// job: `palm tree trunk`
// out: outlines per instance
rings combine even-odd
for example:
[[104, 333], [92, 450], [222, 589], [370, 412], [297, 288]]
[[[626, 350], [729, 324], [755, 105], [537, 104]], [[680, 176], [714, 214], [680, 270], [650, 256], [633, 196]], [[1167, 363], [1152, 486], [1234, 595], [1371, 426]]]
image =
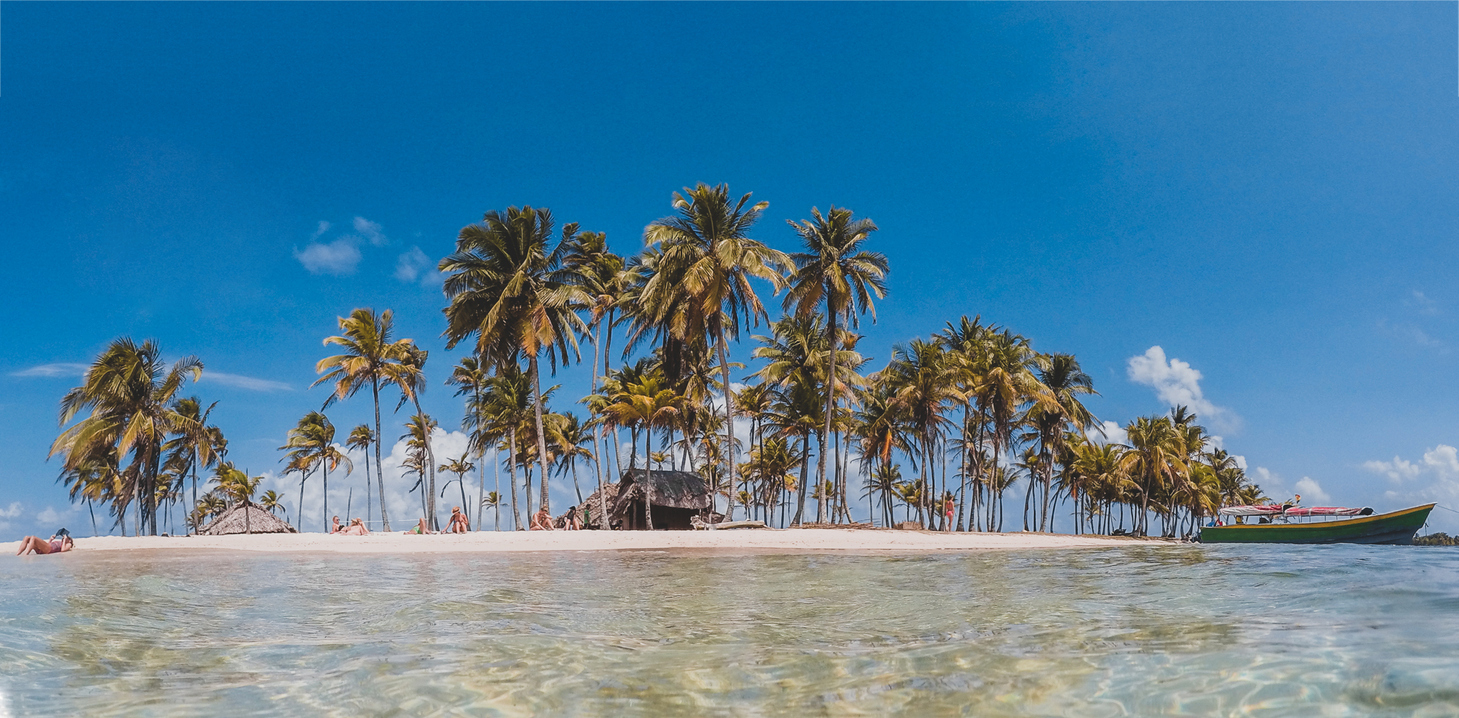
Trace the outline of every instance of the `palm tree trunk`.
[[366, 484], [364, 492], [367, 501], [366, 522], [371, 517], [373, 509], [371, 499], [371, 493], [369, 490], [368, 482], [370, 471], [370, 442], [364, 446], [365, 451], [364, 455], [366, 466], [365, 480]]
[[147, 500], [148, 520], [151, 535], [157, 535], [156, 497], [157, 489], [157, 481], [160, 471], [160, 438], [154, 433], [151, 444], [148, 451], [149, 455], [148, 466], [149, 475]]
[[496, 517], [495, 522], [496, 530], [499, 531], [500, 517], [500, 502], [502, 495], [500, 491], [500, 462], [499, 451], [494, 448], [493, 452], [494, 458], [493, 462], [496, 491], [496, 501], [494, 508]]
[[[307, 480], [307, 472], [301, 471], [300, 495], [299, 506], [299, 515], [301, 518], [301, 524], [300, 528], [302, 532], [303, 505], [305, 480]], [[245, 518], [247, 518], [246, 513], [245, 509]]]
[[378, 378], [372, 378], [372, 392], [374, 403], [375, 426], [376, 430], [374, 443], [376, 460], [375, 465], [382, 519], [382, 531], [391, 532], [386, 505], [381, 458], [381, 445], [383, 438], [380, 415], [378, 389]]
[[[825, 409], [825, 418], [818, 444], [822, 449], [818, 458], [818, 467], [817, 474], [819, 486], [825, 486], [826, 444], [831, 431], [834, 409], [836, 357], [838, 353], [836, 326], [836, 311], [827, 311], [827, 334], [829, 351]], [[824, 489], [818, 504], [817, 516], [819, 521], [825, 511], [826, 498]]]
[[[607, 517], [603, 475], [604, 468], [601, 449], [602, 439], [602, 421], [595, 423], [594, 430], [594, 461], [598, 495], [600, 499], [600, 519], [604, 530], [610, 530]], [[595, 328], [594, 343], [594, 358], [591, 389], [590, 395], [596, 393], [600, 353], [600, 342], [603, 333], [601, 319]]]
[[[726, 444], [724, 449], [727, 472], [728, 485], [732, 494], [735, 486], [735, 447], [733, 421], [734, 412], [733, 405], [733, 393], [730, 383], [730, 369], [727, 359], [726, 345], [721, 321], [716, 313], [714, 324], [718, 357], [722, 372], [722, 386], [725, 402], [725, 424]], [[734, 502], [732, 495], [727, 502], [726, 521], [734, 521]]]
[[[653, 481], [651, 477], [652, 469], [651, 448], [652, 430], [650, 426], [645, 428], [646, 467], [644, 470], [642, 487], [644, 496], [646, 528], [650, 531], [654, 530], [652, 516], [652, 488]], [[730, 505], [732, 508], [733, 502], [731, 497]]]
[[[460, 491], [462, 502], [462, 509], [466, 517], [469, 519], [470, 513], [470, 509], [464, 489], [464, 472], [458, 474], [458, 487]], [[478, 528], [480, 519], [478, 510]]]
[[548, 469], [546, 462], [546, 451], [538, 359], [535, 350], [530, 357], [530, 368], [533, 382], [534, 402], [534, 418], [537, 435], [536, 440], [539, 456], [539, 462], [541, 470], [541, 508], [550, 512]]
[[517, 455], [515, 440], [516, 430], [513, 426], [508, 432], [509, 454], [508, 460], [509, 474], [509, 481], [514, 524], [514, 530], [522, 530], [517, 491], [515, 462]]
[[[484, 459], [484, 446], [478, 455], [479, 492], [476, 510], [476, 531], [482, 531], [482, 514], [483, 506], [482, 502], [485, 498], [486, 494], [485, 490], [484, 469], [485, 464]], [[467, 511], [469, 512], [469, 507], [463, 507]]]
[[[199, 458], [196, 446], [193, 447], [194, 457], [191, 468], [192, 480], [192, 495], [193, 507], [196, 508], [197, 504], [197, 466]], [[94, 516], [93, 521], [94, 524]]]
[[[327, 500], [328, 500], [328, 488], [327, 484], [328, 470], [328, 457], [326, 457], [322, 465], [323, 475], [322, 479], [323, 485], [324, 498], [323, 505], [323, 516], [324, 532], [329, 533], [329, 516]], [[326, 449], [329, 447], [326, 444]]]
[[[423, 436], [423, 443], [427, 461], [422, 478], [424, 483], [428, 478], [428, 484], [423, 483], [424, 498], [428, 496], [425, 509], [431, 529], [439, 531], [435, 501], [436, 497], [435, 486], [435, 470], [436, 464], [431, 443], [431, 430], [426, 426], [425, 415], [419, 403], [416, 393], [412, 391], [412, 399], [417, 415], [422, 418]], [[427, 484], [430, 491], [425, 492]]]

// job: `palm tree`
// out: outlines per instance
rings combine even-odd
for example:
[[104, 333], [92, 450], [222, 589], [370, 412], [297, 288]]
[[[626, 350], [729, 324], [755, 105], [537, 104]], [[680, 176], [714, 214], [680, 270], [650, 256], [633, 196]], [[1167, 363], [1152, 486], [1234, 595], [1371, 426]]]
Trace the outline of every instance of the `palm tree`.
[[112, 453], [119, 457], [132, 453], [133, 484], [129, 491], [131, 497], [140, 498], [136, 533], [140, 534], [144, 517], [151, 535], [156, 535], [156, 487], [165, 435], [193, 430], [192, 419], [179, 414], [174, 407], [174, 399], [187, 379], [198, 380], [203, 370], [202, 362], [191, 356], [178, 360], [169, 368], [162, 363], [158, 346], [150, 340], [139, 345], [129, 338], [115, 339], [96, 359], [86, 373], [82, 385], [67, 392], [61, 401], [60, 424], [64, 426], [88, 409], [90, 414], [62, 432], [51, 446], [48, 456], [64, 455], [63, 470], [78, 468], [96, 456]]
[[[670, 389], [664, 388], [660, 376], [650, 375], [638, 383], [630, 384], [614, 397], [613, 402], [603, 408], [605, 419], [615, 426], [625, 426], [635, 431], [642, 427], [645, 437], [645, 455], [648, 460], [652, 458], [651, 440], [653, 428], [669, 426], [678, 415], [681, 397]], [[652, 515], [652, 462], [647, 460], [642, 484], [645, 495], [646, 523], [648, 530], [653, 530]], [[636, 464], [636, 441], [633, 448], [634, 459], [630, 464]]]
[[[473, 447], [479, 452], [484, 452], [486, 445], [499, 446], [505, 441], [508, 450], [509, 484], [515, 530], [523, 530], [516, 490], [516, 468], [518, 459], [517, 438], [521, 427], [532, 410], [532, 391], [527, 378], [515, 364], [503, 364], [495, 376], [489, 378], [481, 395], [475, 399], [476, 405], [467, 416], [468, 428], [471, 432]], [[531, 511], [530, 490], [527, 505], [529, 516]]]
[[[392, 341], [393, 315], [390, 309], [378, 314], [368, 308], [354, 309], [349, 317], [338, 318], [342, 335], [325, 338], [324, 345], [340, 345], [346, 353], [325, 358], [316, 364], [316, 372], [322, 374], [311, 386], [331, 381], [335, 383], [334, 391], [324, 405], [325, 409], [337, 400], [350, 397], [366, 386], [371, 387], [375, 417], [374, 436], [381, 437], [379, 391], [382, 383], [392, 383], [402, 388], [408, 383], [414, 369], [406, 365], [413, 342], [409, 340]], [[376, 472], [383, 530], [391, 531], [386, 507], [380, 444], [378, 439], [375, 443]]]
[[[408, 400], [412, 402], [418, 416], [424, 415], [418, 396], [426, 389], [423, 368], [428, 356], [428, 352], [409, 342], [403, 353], [401, 368], [394, 381], [400, 389], [402, 396], [396, 408], [397, 412]], [[423, 462], [428, 478], [422, 477], [428, 484], [428, 491], [422, 495], [427, 498], [427, 514], [430, 518], [430, 525], [433, 530], [439, 530], [435, 501], [435, 472], [436, 468], [430, 432], [426, 433], [421, 439], [423, 450]]]
[[[991, 446], [992, 473], [996, 474], [999, 470], [1000, 457], [1012, 442], [1016, 415], [1019, 408], [1030, 402], [1048, 402], [1051, 398], [1034, 373], [1037, 357], [1025, 339], [1005, 330], [999, 333], [990, 333], [980, 352], [975, 370], [977, 381], [973, 393], [981, 411], [988, 416], [991, 429]], [[989, 507], [991, 516], [995, 511], [998, 516], [998, 531], [1002, 529], [1002, 488], [993, 494], [994, 482], [989, 480], [990, 502], [996, 501], [998, 505]], [[1004, 473], [1001, 477], [1004, 486], [1012, 484], [1012, 475]]]
[[[591, 393], [596, 393], [598, 388], [599, 358], [603, 357], [606, 368], [606, 346], [602, 345], [603, 324], [608, 323], [611, 343], [612, 314], [621, 296], [626, 279], [623, 258], [608, 250], [604, 232], [581, 232], [564, 258], [564, 268], [573, 275], [574, 281], [591, 299], [588, 325], [592, 336], [594, 355], [592, 370]], [[593, 460], [602, 510], [606, 512], [606, 497], [603, 492], [603, 465], [601, 455], [602, 438], [601, 434], [602, 422], [592, 422]]]
[[426, 484], [429, 469], [430, 455], [428, 442], [430, 434], [437, 426], [437, 422], [426, 414], [419, 413], [410, 417], [406, 424], [407, 431], [400, 438], [407, 442], [407, 460], [404, 465], [408, 468], [414, 469], [418, 474], [419, 480], [414, 488], [419, 487], [422, 492], [422, 511], [428, 519], [428, 525], [434, 529], [438, 525], [432, 512], [434, 508], [433, 501], [427, 501], [427, 492], [431, 490]]
[[1121, 469], [1138, 479], [1141, 498], [1138, 531], [1143, 535], [1148, 533], [1147, 521], [1151, 495], [1174, 485], [1180, 475], [1186, 474], [1189, 469], [1180, 457], [1184, 451], [1184, 442], [1169, 417], [1139, 417], [1128, 425], [1126, 429], [1130, 448], [1123, 453], [1121, 460]]
[[259, 503], [260, 507], [272, 514], [279, 510], [284, 510], [287, 518], [287, 510], [282, 501], [282, 496], [272, 489], [264, 493], [260, 498]]
[[[467, 453], [460, 457], [440, 466], [439, 470], [457, 474], [457, 482], [460, 488], [463, 511], [469, 511], [469, 505], [464, 490], [464, 474], [473, 470], [476, 466], [467, 460]], [[442, 497], [446, 488], [450, 482], [442, 487]]]
[[[889, 264], [883, 255], [861, 249], [877, 226], [869, 219], [855, 219], [852, 210], [833, 206], [824, 218], [816, 207], [812, 208], [813, 219], [800, 222], [788, 221], [802, 239], [805, 251], [791, 255], [797, 267], [784, 303], [786, 310], [794, 309], [798, 316], [810, 316], [824, 304], [826, 316], [825, 346], [839, 345], [838, 322], [858, 328], [860, 314], [870, 312], [875, 322], [874, 296], [878, 300], [885, 296], [885, 280]], [[837, 351], [828, 351], [826, 376], [834, 378], [826, 383], [825, 422], [818, 441], [821, 447], [827, 446], [835, 413]], [[827, 451], [818, 452], [817, 482], [825, 483]], [[825, 514], [823, 499], [817, 515]], [[840, 387], [839, 391], [848, 391], [849, 387]]]
[[1098, 421], [1094, 416], [1079, 400], [1080, 395], [1097, 395], [1090, 377], [1083, 371], [1073, 355], [1056, 353], [1037, 360], [1039, 381], [1051, 401], [1036, 402], [1030, 409], [1030, 419], [1035, 426], [1044, 458], [1042, 510], [1038, 526], [1039, 531], [1048, 531], [1053, 459], [1066, 451], [1065, 428], [1071, 426], [1081, 436]]
[[226, 453], [226, 441], [222, 437], [221, 429], [207, 424], [208, 418], [218, 402], [214, 402], [205, 410], [201, 410], [201, 402], [196, 396], [176, 400], [174, 410], [187, 420], [179, 426], [179, 432], [163, 448], [170, 453], [165, 463], [180, 478], [190, 473], [192, 480], [192, 504], [197, 504], [197, 473], [199, 468], [208, 469]]
[[286, 472], [300, 472], [300, 519], [302, 524], [304, 487], [308, 475], [317, 467], [322, 468], [324, 501], [322, 521], [325, 533], [329, 531], [328, 489], [327, 480], [329, 471], [344, 463], [348, 471], [352, 471], [352, 462], [334, 445], [335, 427], [322, 412], [310, 412], [301, 418], [295, 428], [290, 430], [285, 445], [279, 448], [288, 452], [284, 458], [288, 462]]
[[[464, 357], [454, 368], [446, 383], [457, 387], [456, 396], [471, 395], [467, 407], [467, 413], [463, 418], [463, 429], [470, 430], [469, 421], [470, 414], [480, 403], [480, 397], [490, 377], [490, 373], [473, 357]], [[484, 457], [485, 444], [473, 444], [477, 449], [477, 466], [480, 484], [479, 488], [481, 495], [485, 496]], [[482, 505], [478, 503], [476, 514], [476, 525], [480, 531]], [[469, 507], [464, 509], [469, 512]]]
[[486, 494], [481, 501], [481, 506], [489, 506], [493, 508], [495, 516], [494, 527], [495, 532], [500, 530], [500, 510], [501, 496], [498, 491], [493, 491]]
[[460, 231], [455, 252], [440, 261], [439, 270], [447, 274], [443, 287], [450, 304], [445, 310], [447, 349], [476, 334], [476, 355], [481, 361], [514, 362], [519, 355], [526, 355], [533, 388], [537, 449], [542, 479], [541, 507], [549, 510], [548, 472], [539, 365], [539, 358], [545, 350], [552, 368], [567, 362], [569, 347], [577, 355], [576, 335], [587, 330], [576, 309], [591, 303], [588, 294], [571, 282], [572, 276], [562, 268], [563, 255], [574, 247], [578, 226], [574, 222], [563, 227], [562, 239], [550, 253], [548, 246], [555, 225], [550, 210], [510, 207], [505, 212], [487, 211], [482, 223], [469, 225]]
[[230, 505], [244, 505], [245, 533], [251, 533], [249, 514], [247, 508], [251, 503], [252, 498], [262, 480], [263, 476], [251, 477], [244, 471], [238, 469], [230, 462], [221, 462], [216, 467], [213, 481], [217, 484], [217, 491], [229, 500]]
[[367, 508], [365, 513], [367, 517], [372, 515], [372, 506], [368, 483], [370, 473], [370, 465], [369, 448], [376, 440], [376, 434], [364, 423], [353, 428], [346, 439], [345, 446], [349, 449], [359, 449], [363, 451], [366, 464], [366, 490]]
[[571, 475], [578, 503], [582, 504], [583, 500], [576, 473], [576, 463], [580, 460], [595, 462], [594, 453], [584, 446], [594, 442], [594, 436], [587, 425], [571, 412], [557, 415], [560, 419], [554, 423], [558, 424], [550, 434], [554, 441], [553, 449], [556, 455], [559, 475]]
[[[895, 391], [896, 400], [905, 410], [905, 420], [911, 433], [921, 444], [920, 449], [923, 457], [921, 475], [926, 488], [917, 495], [930, 502], [939, 495], [936, 471], [938, 450], [947, 421], [944, 414], [949, 405], [960, 397], [955, 384], [953, 361], [941, 343], [918, 339], [905, 346], [893, 347], [893, 359], [881, 373], [884, 381]], [[935, 523], [943, 519], [942, 511], [932, 511], [930, 503], [926, 508], [933, 528], [941, 528]]]
[[[662, 251], [655, 274], [645, 284], [640, 301], [651, 322], [662, 327], [667, 335], [685, 343], [714, 341], [721, 369], [725, 400], [726, 472], [729, 487], [735, 485], [733, 405], [727, 347], [728, 338], [738, 337], [741, 322], [768, 318], [749, 281], [753, 276], [770, 282], [777, 293], [785, 284], [784, 274], [791, 268], [790, 257], [746, 236], [768, 204], [764, 201], [747, 207], [751, 195], [747, 193], [732, 205], [726, 184], [714, 187], [701, 183], [682, 196], [675, 192], [672, 205], [678, 214], [652, 222], [645, 230], [645, 243]], [[727, 519], [733, 519], [733, 502], [728, 502]]]

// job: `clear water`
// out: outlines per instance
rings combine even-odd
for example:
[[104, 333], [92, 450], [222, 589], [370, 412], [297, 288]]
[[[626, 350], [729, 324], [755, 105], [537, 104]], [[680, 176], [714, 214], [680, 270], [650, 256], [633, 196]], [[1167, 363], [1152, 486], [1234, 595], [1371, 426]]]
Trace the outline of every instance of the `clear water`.
[[847, 714], [1120, 716], [1125, 715], [1459, 715], [1459, 551], [1439, 547], [1180, 547], [924, 555], [810, 555], [659, 552], [441, 556], [72, 554], [0, 560], [0, 715], [788, 715]]

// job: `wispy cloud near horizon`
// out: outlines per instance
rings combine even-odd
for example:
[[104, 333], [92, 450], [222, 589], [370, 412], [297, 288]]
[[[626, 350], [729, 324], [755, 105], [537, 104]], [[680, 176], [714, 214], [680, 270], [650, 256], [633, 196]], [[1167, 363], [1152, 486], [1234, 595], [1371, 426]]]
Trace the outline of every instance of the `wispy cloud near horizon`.
[[66, 377], [79, 377], [84, 376], [89, 366], [85, 364], [68, 362], [59, 362], [34, 366], [23, 370], [12, 372], [9, 376], [20, 377], [43, 377], [47, 378]]
[[199, 381], [207, 381], [221, 385], [253, 391], [271, 392], [282, 391], [292, 391], [293, 387], [287, 383], [228, 373], [208, 370], [205, 369]]

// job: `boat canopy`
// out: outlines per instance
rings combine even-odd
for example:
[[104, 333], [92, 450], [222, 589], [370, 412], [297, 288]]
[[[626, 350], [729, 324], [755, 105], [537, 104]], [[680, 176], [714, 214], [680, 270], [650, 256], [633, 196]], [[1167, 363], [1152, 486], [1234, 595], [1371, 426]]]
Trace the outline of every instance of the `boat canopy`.
[[1368, 507], [1356, 508], [1334, 507], [1293, 507], [1285, 509], [1280, 504], [1233, 506], [1219, 509], [1220, 514], [1228, 516], [1365, 516], [1373, 514], [1373, 509]]

